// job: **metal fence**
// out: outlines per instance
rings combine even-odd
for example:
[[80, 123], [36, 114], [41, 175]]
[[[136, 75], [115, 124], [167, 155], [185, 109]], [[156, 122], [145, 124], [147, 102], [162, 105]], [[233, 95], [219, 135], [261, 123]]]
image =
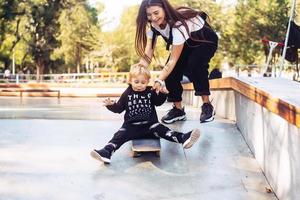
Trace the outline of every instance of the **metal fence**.
[[285, 65], [283, 69], [281, 71], [281, 66], [279, 65], [272, 65], [268, 67], [267, 71], [263, 71], [266, 69], [266, 65], [257, 65], [253, 64], [251, 65], [236, 65], [230, 69], [226, 70], [223, 74], [224, 76], [228, 76], [245, 77], [245, 76], [252, 77], [280, 77], [292, 80], [299, 81], [300, 81], [300, 76], [298, 69], [296, 65]]
[[[33, 83], [37, 82], [42, 83], [83, 83], [122, 84], [127, 82], [128, 78], [128, 72], [106, 72], [104, 73], [87, 73], [53, 74], [45, 74], [38, 77], [36, 74], [18, 74], [6, 76], [0, 73], [0, 83], [17, 83], [15, 84], [24, 83]], [[228, 69], [221, 69], [224, 78], [230, 76], [237, 77], [242, 76], [255, 77], [261, 77], [265, 76], [272, 77], [281, 77], [286, 78], [291, 80], [300, 81], [299, 74], [295, 65], [287, 65], [280, 74], [280, 66], [273, 66], [269, 72], [265, 73], [263, 72], [264, 66], [262, 65], [236, 65]], [[155, 80], [159, 76], [160, 72], [158, 71], [151, 71], [151, 81]]]
[[[40, 75], [39, 77], [35, 74], [17, 74], [13, 75], [5, 76], [5, 74], [0, 74], [0, 82], [3, 83], [17, 83], [15, 84], [24, 83], [32, 83], [36, 82], [43, 83], [109, 83], [111, 84], [116, 83], [120, 84], [121, 83], [126, 83], [128, 79], [128, 72], [107, 72], [103, 73], [81, 73], [59, 74], [48, 74]], [[160, 72], [152, 71], [151, 74], [151, 78], [152, 80], [156, 79], [159, 75]]]

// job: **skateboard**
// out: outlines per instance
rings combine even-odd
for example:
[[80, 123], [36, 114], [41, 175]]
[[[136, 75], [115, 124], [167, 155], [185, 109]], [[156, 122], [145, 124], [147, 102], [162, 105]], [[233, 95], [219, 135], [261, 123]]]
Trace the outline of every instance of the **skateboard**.
[[133, 157], [138, 157], [142, 155], [142, 153], [147, 152], [154, 152], [157, 157], [160, 157], [160, 152], [161, 148], [160, 139], [135, 139], [137, 140], [132, 140], [132, 147]]

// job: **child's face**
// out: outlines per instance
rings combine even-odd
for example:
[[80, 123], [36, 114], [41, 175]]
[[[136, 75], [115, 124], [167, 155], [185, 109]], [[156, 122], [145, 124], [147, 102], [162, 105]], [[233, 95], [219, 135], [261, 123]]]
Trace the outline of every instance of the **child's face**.
[[149, 82], [149, 78], [148, 80], [144, 75], [140, 74], [141, 75], [138, 75], [134, 77], [132, 77], [130, 84], [132, 85], [132, 89], [135, 91], [144, 91], [146, 88]]

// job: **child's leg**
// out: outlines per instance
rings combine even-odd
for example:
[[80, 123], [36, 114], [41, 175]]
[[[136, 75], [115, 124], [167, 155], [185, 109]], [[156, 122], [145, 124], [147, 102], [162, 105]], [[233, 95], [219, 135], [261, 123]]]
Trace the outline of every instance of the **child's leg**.
[[175, 131], [173, 131], [166, 126], [160, 123], [156, 123], [151, 126], [150, 127], [150, 132], [155, 135], [155, 136], [160, 137], [172, 142], [181, 143], [183, 142], [183, 133]]
[[108, 143], [105, 147], [99, 150], [94, 150], [91, 152], [91, 156], [98, 160], [99, 160], [105, 163], [110, 163], [110, 160], [113, 153], [118, 149], [126, 142], [130, 140], [131, 140], [130, 128], [129, 127], [125, 128], [126, 127], [121, 127], [114, 135], [113, 137]]
[[129, 127], [121, 127], [114, 135], [110, 141], [109, 141], [107, 146], [109, 145], [114, 146], [114, 151], [118, 149], [125, 143], [130, 140], [131, 140], [131, 135], [130, 133], [131, 131]]
[[200, 135], [200, 131], [197, 129], [195, 129], [187, 133], [183, 133], [175, 131], [173, 131], [167, 127], [160, 123], [155, 123], [157, 124], [153, 124], [150, 128], [150, 132], [156, 136], [163, 138], [169, 141], [183, 144], [183, 147], [186, 148], [190, 148], [198, 139]]

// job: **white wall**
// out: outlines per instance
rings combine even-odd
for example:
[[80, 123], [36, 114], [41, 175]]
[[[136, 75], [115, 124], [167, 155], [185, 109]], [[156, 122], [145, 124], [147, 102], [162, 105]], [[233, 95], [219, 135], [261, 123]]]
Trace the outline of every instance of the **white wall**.
[[[210, 100], [211, 100], [217, 115], [224, 118], [232, 120], [236, 120], [235, 115], [235, 102], [234, 91], [232, 90], [213, 90], [211, 91]], [[192, 91], [184, 91], [183, 94], [183, 101], [187, 104], [189, 104], [199, 108], [201, 107], [202, 103], [201, 97], [197, 96], [194, 96], [194, 92]]]
[[[237, 126], [244, 137], [246, 142], [253, 153], [257, 161], [264, 172], [268, 180], [274, 191], [280, 200], [295, 200], [300, 199], [300, 129], [289, 123], [284, 119], [244, 96], [239, 93], [232, 90], [213, 90], [211, 96], [212, 102], [216, 111], [216, 115], [227, 119], [236, 120]], [[202, 105], [201, 99], [199, 97], [195, 97], [193, 91], [184, 91], [183, 97], [183, 101], [197, 107]]]
[[300, 199], [300, 129], [286, 121], [286, 120], [262, 107], [262, 106], [250, 100], [244, 96], [236, 92], [235, 96], [237, 125], [244, 137], [251, 150], [254, 154], [256, 159], [263, 170], [269, 182], [279, 199], [286, 200], [295, 200]]

